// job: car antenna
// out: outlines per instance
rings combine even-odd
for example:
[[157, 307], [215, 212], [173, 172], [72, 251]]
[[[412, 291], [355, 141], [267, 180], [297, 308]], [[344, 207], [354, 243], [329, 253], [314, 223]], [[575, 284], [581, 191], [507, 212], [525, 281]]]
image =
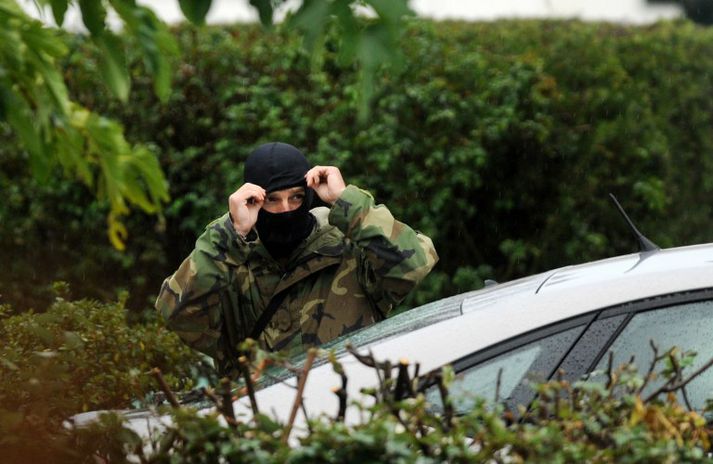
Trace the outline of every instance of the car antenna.
[[617, 208], [626, 221], [630, 229], [634, 235], [638, 242], [640, 252], [647, 252], [656, 251], [660, 250], [660, 247], [646, 237], [638, 230], [624, 210], [616, 198], [612, 193], [608, 193], [610, 197], [615, 204]]

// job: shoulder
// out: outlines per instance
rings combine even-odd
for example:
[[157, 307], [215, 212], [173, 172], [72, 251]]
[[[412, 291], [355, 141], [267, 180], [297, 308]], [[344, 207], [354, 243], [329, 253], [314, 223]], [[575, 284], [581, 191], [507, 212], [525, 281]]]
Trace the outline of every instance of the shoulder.
[[329, 218], [330, 209], [326, 207], [322, 206], [321, 207], [317, 207], [310, 210], [310, 213], [316, 218], [317, 225], [320, 229], [325, 227], [330, 226], [328, 218]]
[[343, 251], [345, 236], [340, 230], [329, 222], [329, 217], [330, 209], [326, 207], [317, 207], [309, 211], [316, 218], [316, 226], [314, 231], [307, 239], [307, 245], [305, 249], [306, 252], [316, 252], [322, 254], [321, 252], [328, 249], [334, 250], [338, 249]]

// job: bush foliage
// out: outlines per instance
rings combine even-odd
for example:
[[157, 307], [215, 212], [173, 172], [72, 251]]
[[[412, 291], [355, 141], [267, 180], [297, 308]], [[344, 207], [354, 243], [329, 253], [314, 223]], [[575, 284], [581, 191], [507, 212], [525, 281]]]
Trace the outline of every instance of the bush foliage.
[[[371, 366], [380, 370], [380, 382], [368, 393], [374, 401], [353, 401], [350, 409], [311, 418], [307, 427], [294, 428], [291, 423], [280, 423], [261, 413], [234, 415], [230, 393], [228, 404], [213, 395], [220, 411], [198, 413], [186, 406], [162, 412], [173, 415], [173, 424], [142, 438], [121, 425], [119, 416], [105, 416], [100, 423], [66, 432], [62, 438], [75, 444], [73, 454], [59, 449], [56, 462], [64, 462], [63, 455], [75, 459], [95, 455], [113, 462], [122, 462], [126, 459], [146, 463], [247, 462], [270, 463], [398, 463], [543, 462], [636, 463], [711, 462], [711, 427], [700, 414], [688, 410], [677, 402], [675, 393], [662, 390], [645, 398], [641, 394], [646, 382], [631, 364], [608, 370], [606, 383], [556, 380], [536, 386], [538, 397], [529, 408], [522, 407], [515, 413], [481, 397], [465, 414], [455, 415], [447, 408], [454, 398], [448, 391], [453, 375], [449, 369], [411, 378], [412, 366], [403, 363], [397, 367], [360, 355]], [[437, 383], [443, 409], [437, 414], [422, 392], [433, 380]], [[683, 365], [682, 353], [672, 350], [665, 356], [675, 365]], [[669, 378], [670, 385], [679, 384], [678, 371]], [[333, 360], [335, 369], [345, 378], [341, 366]], [[398, 370], [398, 375], [385, 376], [391, 369]], [[298, 406], [300, 392], [296, 392], [295, 401]]]
[[123, 121], [130, 141], [150, 143], [158, 153], [171, 186], [172, 201], [158, 220], [138, 213], [128, 219], [130, 242], [126, 254], [108, 247], [104, 217], [107, 205], [96, 203], [83, 187], [56, 178], [39, 185], [25, 173], [23, 156], [5, 127], [0, 126], [0, 223], [0, 260], [12, 263], [13, 272], [0, 282], [1, 298], [19, 308], [44, 307], [49, 298], [47, 282], [66, 279], [83, 296], [114, 298], [117, 288], [131, 288], [130, 308], [144, 309], [164, 278], [185, 258], [205, 224], [225, 210], [228, 195], [242, 183], [242, 161], [257, 143], [284, 139], [304, 149], [313, 163], [340, 165], [347, 181], [368, 188], [401, 219], [433, 237], [442, 259], [439, 266], [407, 304], [419, 303], [480, 286], [484, 277], [505, 280], [558, 266], [636, 250], [629, 234], [606, 195], [613, 191], [646, 234], [662, 247], [710, 241], [712, 218], [710, 198], [713, 187], [713, 102], [706, 97], [713, 84], [713, 31], [682, 21], [642, 27], [555, 21], [504, 21], [492, 23], [436, 23], [417, 21], [403, 32], [406, 59], [402, 67], [382, 72], [369, 123], [357, 122], [357, 71], [340, 63], [334, 41], [316, 64], [303, 52], [297, 39], [279, 30], [268, 34], [253, 25], [175, 29], [182, 50], [169, 100], [161, 104], [139, 72], [140, 60], [133, 60], [138, 81], [126, 106], [112, 99], [98, 77], [96, 53], [77, 37], [67, 38], [73, 51], [65, 64], [72, 95], [82, 104]]
[[128, 324], [124, 300], [106, 304], [88, 300], [72, 301], [59, 298], [43, 313], [25, 312], [15, 315], [9, 306], [0, 306], [0, 399], [0, 447], [3, 451], [3, 460], [29, 453], [19, 462], [53, 462], [44, 455], [53, 447], [43, 448], [40, 443], [54, 441], [63, 420], [74, 414], [87, 410], [127, 408], [156, 389], [155, 381], [146, 373], [157, 366], [165, 373], [166, 380], [174, 389], [192, 388], [202, 361], [174, 335], [155, 320], [138, 324]]

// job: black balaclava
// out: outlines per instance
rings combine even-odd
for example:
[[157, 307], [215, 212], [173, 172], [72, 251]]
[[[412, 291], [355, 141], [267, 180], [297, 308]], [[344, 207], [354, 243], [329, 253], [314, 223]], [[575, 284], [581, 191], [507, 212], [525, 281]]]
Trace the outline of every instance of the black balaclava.
[[315, 219], [309, 212], [313, 196], [313, 190], [306, 187], [305, 175], [310, 167], [306, 158], [298, 149], [291, 145], [279, 142], [272, 142], [260, 146], [253, 151], [246, 160], [244, 168], [244, 179], [246, 183], [253, 183], [265, 189], [267, 193], [294, 187], [301, 186], [305, 188], [305, 197], [301, 206], [295, 210], [281, 213], [271, 213], [263, 209], [259, 210], [256, 228], [262, 242], [273, 257], [277, 259], [288, 257], [303, 240], [310, 234], [314, 227]]

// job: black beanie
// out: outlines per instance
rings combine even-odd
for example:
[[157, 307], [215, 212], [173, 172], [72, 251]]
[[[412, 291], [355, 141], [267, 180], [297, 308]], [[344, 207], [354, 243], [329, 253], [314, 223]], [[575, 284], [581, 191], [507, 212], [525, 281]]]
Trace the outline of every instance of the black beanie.
[[309, 163], [303, 154], [294, 146], [280, 142], [271, 142], [260, 146], [253, 151], [246, 160], [244, 167], [244, 181], [257, 185], [265, 189], [267, 193], [297, 186], [306, 186], [305, 175], [310, 168]]

